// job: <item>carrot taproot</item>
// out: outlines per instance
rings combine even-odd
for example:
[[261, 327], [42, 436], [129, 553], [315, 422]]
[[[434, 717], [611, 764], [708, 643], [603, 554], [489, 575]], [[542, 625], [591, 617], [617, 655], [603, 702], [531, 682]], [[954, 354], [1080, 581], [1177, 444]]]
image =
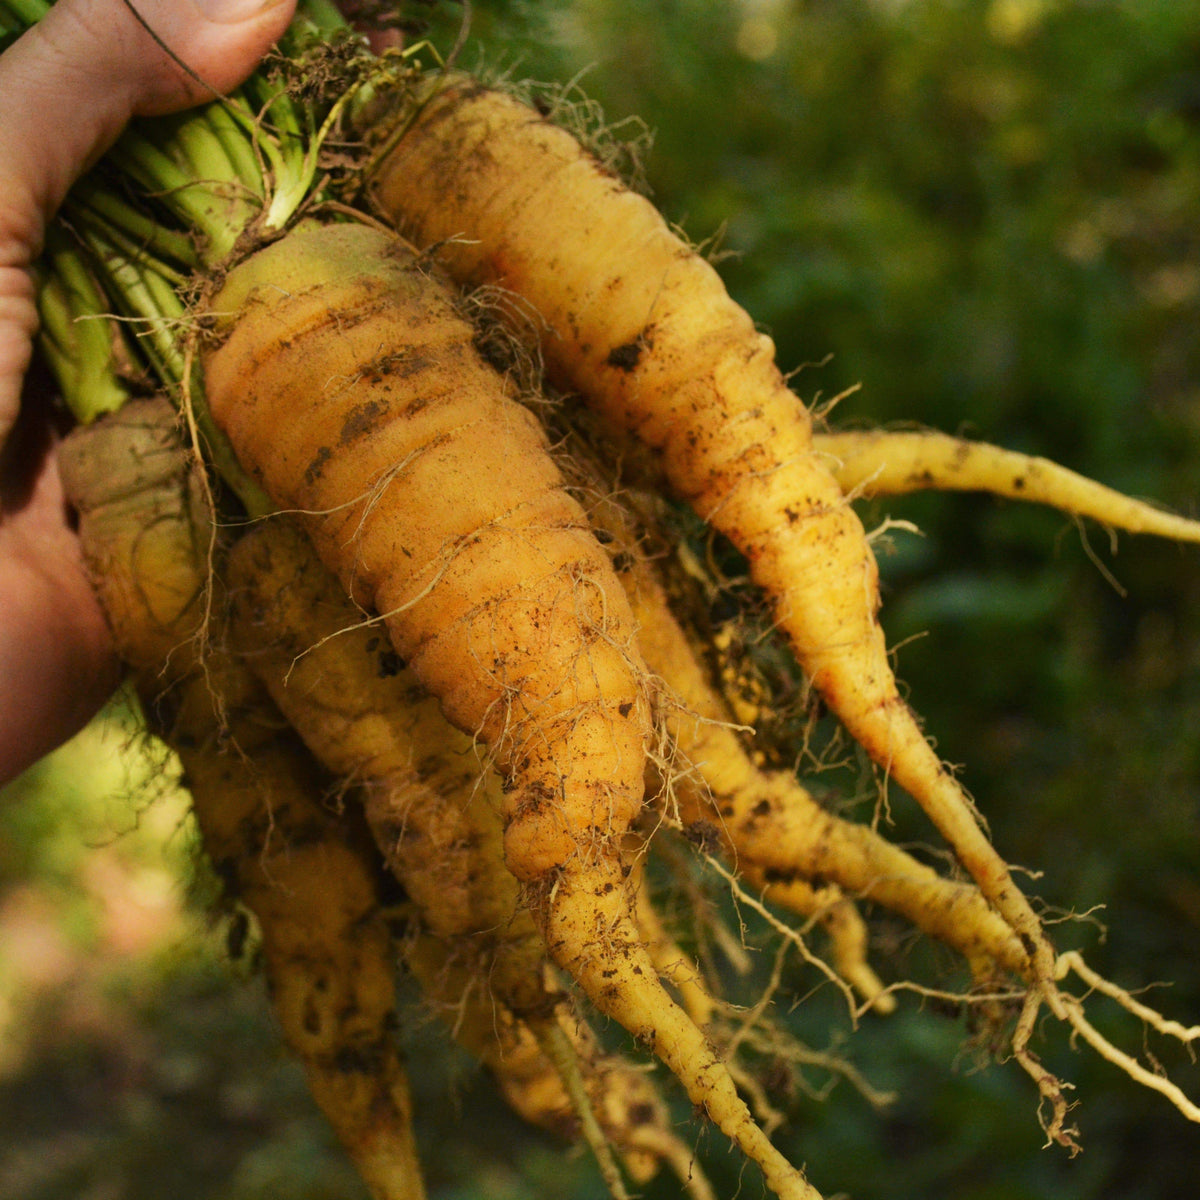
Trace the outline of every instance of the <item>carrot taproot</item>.
[[[562, 493], [535, 417], [508, 396], [471, 346], [471, 331], [403, 243], [360, 225], [306, 228], [260, 252], [231, 272], [211, 306], [220, 342], [205, 358], [207, 402], [243, 460], [282, 508], [298, 510], [321, 555], [362, 607], [380, 612], [400, 656], [441, 701], [451, 721], [493, 747], [504, 770], [520, 766], [521, 786], [508, 796], [506, 841], [514, 874], [530, 879], [562, 864], [589, 838], [603, 839], [639, 811], [647, 729], [645, 704], [623, 602], [603, 587], [608, 565], [577, 510]], [[578, 739], [568, 754], [548, 732], [554, 723]]]
[[[527, 917], [519, 922], [519, 883], [504, 867], [499, 844], [486, 871], [481, 871], [475, 848], [501, 841], [499, 812], [504, 802], [499, 779], [488, 767], [485, 748], [447, 723], [437, 702], [392, 648], [385, 631], [363, 617], [334, 576], [316, 556], [312, 543], [292, 520], [280, 515], [253, 527], [231, 548], [224, 574], [236, 620], [232, 623], [238, 651], [325, 769], [356, 791], [381, 854], [433, 935], [452, 938], [494, 930], [512, 938], [537, 937]], [[537, 947], [535, 960], [544, 959], [544, 947]], [[506, 933], [521, 923], [520, 934]]]
[[396, 650], [459, 728], [484, 740], [505, 776], [505, 861], [525, 887], [551, 957], [574, 978], [594, 1005], [648, 1043], [717, 1125], [763, 1168], [770, 1186], [785, 1199], [817, 1195], [756, 1125], [723, 1063], [659, 982], [636, 932], [619, 838], [643, 806], [643, 771], [650, 733], [646, 683], [636, 652], [629, 609], [606, 556], [562, 486], [535, 418], [512, 399], [472, 346], [473, 333], [422, 262], [401, 242], [365, 225], [299, 228], [231, 269], [209, 305], [216, 343], [203, 356], [208, 406], [247, 469], [282, 508], [298, 510], [321, 556], [359, 603], [380, 613]]
[[926, 490], [986, 491], [1006, 498], [1044, 504], [1115, 529], [1187, 542], [1200, 542], [1200, 523], [1126, 495], [1075, 472], [1051, 460], [931, 430], [888, 430], [866, 429], [814, 433], [813, 450], [824, 458], [845, 494], [867, 498]]
[[320, 772], [246, 670], [222, 652], [202, 656], [212, 518], [179, 435], [177, 415], [162, 397], [129, 401], [119, 410], [73, 432], [61, 443], [60, 462], [65, 491], [79, 513], [81, 546], [122, 657], [132, 671], [152, 724], [180, 757], [206, 850], [221, 877], [256, 916], [262, 932], [266, 974], [284, 1038], [305, 1067], [311, 1090], [377, 1200], [420, 1200], [424, 1197], [404, 1066], [394, 1039], [395, 1005], [390, 938], [381, 910], [377, 872], [366, 847], [321, 805]]
[[324, 804], [325, 776], [243, 664], [226, 659], [191, 677], [179, 693], [177, 713], [163, 735], [180, 756], [205, 851], [228, 892], [254, 914], [261, 932], [263, 963], [272, 1002], [285, 1042], [303, 1065], [311, 1092], [376, 1200], [423, 1200], [425, 1193], [413, 1128], [412, 1102], [397, 1039], [392, 938], [382, 900], [377, 860], [368, 835]]
[[1041, 981], [1053, 981], [1055, 955], [1041, 922], [987, 836], [968, 795], [934, 750], [897, 687], [878, 614], [878, 570], [860, 522], [822, 459], [813, 451], [810, 414], [776, 368], [773, 344], [729, 297], [714, 269], [674, 233], [647, 200], [631, 191], [586, 153], [572, 135], [508, 95], [466, 78], [441, 76], [403, 113], [370, 174], [376, 206], [421, 247], [437, 247], [437, 257], [461, 284], [495, 284], [516, 293], [532, 308], [548, 373], [561, 387], [578, 392], [615, 427], [634, 434], [657, 452], [673, 489], [747, 556], [752, 576], [772, 601], [775, 618], [815, 689], [885, 773], [919, 802], [987, 898], [1015, 930]]
[[[422, 933], [405, 939], [437, 942], [468, 971], [478, 993], [471, 1001], [510, 1014], [521, 1033], [532, 1036], [538, 1062], [555, 1071], [542, 1043], [557, 1045], [561, 1038], [556, 1010], [567, 997], [547, 983], [547, 950], [529, 912], [520, 903], [518, 880], [503, 866], [500, 781], [487, 767], [472, 739], [448, 725], [438, 706], [372, 625], [366, 624], [333, 575], [316, 558], [310, 541], [287, 518], [274, 518], [245, 534], [231, 552], [226, 574], [238, 618], [234, 623], [240, 650], [316, 757], [364, 798], [365, 816], [387, 865], [406, 891]], [[579, 1092], [580, 1120], [615, 1200], [626, 1195], [611, 1149], [600, 1131], [588, 1097]], [[409, 945], [410, 967], [425, 960]], [[547, 1083], [529, 1084], [543, 1098]], [[463, 1041], [461, 1012], [454, 1022]]]

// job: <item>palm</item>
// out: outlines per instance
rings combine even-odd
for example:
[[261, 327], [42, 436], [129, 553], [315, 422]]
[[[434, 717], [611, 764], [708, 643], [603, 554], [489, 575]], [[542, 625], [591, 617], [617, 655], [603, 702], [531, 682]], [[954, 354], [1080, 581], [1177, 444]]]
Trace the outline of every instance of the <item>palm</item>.
[[28, 404], [0, 460], [0, 693], [14, 699], [0, 725], [0, 780], [14, 775], [77, 730], [105, 699], [117, 681], [109, 634], [83, 568], [76, 538], [69, 525], [54, 457], [54, 434], [45, 415]]

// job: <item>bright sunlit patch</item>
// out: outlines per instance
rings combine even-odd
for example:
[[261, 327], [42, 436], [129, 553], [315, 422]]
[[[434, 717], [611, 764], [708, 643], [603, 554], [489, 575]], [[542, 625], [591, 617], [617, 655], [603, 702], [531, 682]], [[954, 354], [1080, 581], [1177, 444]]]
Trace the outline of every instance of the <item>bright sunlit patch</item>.
[[774, 55], [779, 46], [779, 22], [782, 5], [776, 0], [741, 0], [742, 17], [735, 35], [735, 49], [742, 57], [754, 62], [763, 62]]
[[763, 17], [754, 16], [748, 18], [742, 22], [737, 32], [735, 44], [738, 51], [742, 56], [753, 61], [764, 61], [772, 56], [778, 46], [778, 35], [774, 23]]
[[178, 789], [164, 750], [145, 736], [123, 699], [117, 699], [77, 736], [0, 792], [0, 840], [12, 848], [0, 880], [0, 1065], [0, 1077], [21, 1069], [30, 1019], [46, 1001], [62, 1001], [80, 1020], [85, 1012], [98, 1021], [105, 1007], [105, 980], [133, 963], [162, 953], [191, 935], [183, 882], [189, 870], [188, 797]]
[[1008, 44], [1017, 44], [1035, 32], [1052, 7], [1050, 0], [994, 0], [987, 10], [986, 19], [987, 30], [995, 40]]

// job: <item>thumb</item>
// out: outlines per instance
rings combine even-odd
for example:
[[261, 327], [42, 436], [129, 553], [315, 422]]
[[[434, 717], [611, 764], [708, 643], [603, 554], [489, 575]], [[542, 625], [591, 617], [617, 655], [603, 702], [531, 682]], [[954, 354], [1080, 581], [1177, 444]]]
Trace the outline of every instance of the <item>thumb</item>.
[[[187, 107], [233, 87], [247, 75], [290, 21], [296, 0], [61, 0], [0, 57], [0, 447], [15, 420], [23, 377], [28, 367], [37, 321], [33, 285], [27, 270], [41, 249], [46, 224], [76, 178], [108, 148], [132, 116], [162, 113]], [[172, 54], [187, 65], [194, 77], [178, 65]]]

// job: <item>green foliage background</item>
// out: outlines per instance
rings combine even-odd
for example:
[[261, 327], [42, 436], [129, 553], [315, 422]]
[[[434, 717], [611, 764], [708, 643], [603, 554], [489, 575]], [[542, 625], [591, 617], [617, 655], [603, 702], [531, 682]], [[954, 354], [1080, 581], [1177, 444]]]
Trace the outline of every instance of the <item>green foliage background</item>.
[[[773, 336], [804, 395], [824, 399], [862, 383], [831, 415], [836, 422], [917, 422], [1049, 456], [1114, 486], [1195, 513], [1200, 482], [1200, 4], [1191, 0], [690, 0], [479, 3], [462, 64], [509, 64], [516, 75], [565, 80], [588, 68], [584, 85], [614, 119], [638, 113], [657, 133], [645, 166], [659, 206], [697, 241], [722, 230], [729, 287]], [[1056, 514], [972, 496], [921, 496], [869, 507], [868, 527], [889, 516], [916, 521], [922, 536], [897, 533], [883, 561], [886, 624], [915, 707], [975, 795], [1005, 856], [1045, 873], [1034, 888], [1049, 904], [1082, 911], [1104, 904], [1105, 939], [1087, 925], [1062, 929], [1062, 939], [1087, 946], [1090, 963], [1127, 986], [1173, 980], [1154, 1000], [1186, 1024], [1200, 1019], [1200, 683], [1200, 555], [1194, 550], [1125, 537], [1114, 555], [1103, 530], [1078, 531]], [[1018, 1069], [959, 1055], [963, 1025], [907, 1002], [896, 1018], [867, 1020], [846, 1046], [858, 1064], [901, 1098], [881, 1117], [844, 1086], [822, 1103], [797, 1095], [780, 1139], [825, 1192], [876, 1200], [942, 1195], [962, 1200], [1168, 1200], [1193, 1196], [1200, 1134], [1166, 1105], [1049, 1030], [1046, 1059], [1078, 1085], [1084, 1155], [1042, 1149], [1031, 1088]], [[358, 1196], [326, 1147], [296, 1079], [276, 1057], [254, 980], [228, 991], [214, 983], [212, 946], [200, 965], [176, 964], [134, 987], [130, 1007], [156, 1051], [144, 1054], [147, 1073], [180, 1055], [195, 1068], [184, 1083], [146, 1080], [137, 1121], [105, 1108], [98, 1131], [65, 1100], [97, 1085], [68, 1046], [0, 1081], [0, 1130], [31, 1096], [60, 1096], [26, 1138], [83, 1125], [123, 1166], [85, 1157], [85, 1178], [121, 1180], [110, 1192], [55, 1180], [23, 1184], [19, 1200], [162, 1194], [156, 1146], [176, 1165], [216, 1154], [223, 1170], [177, 1170], [169, 1193], [179, 1197]], [[514, 1124], [475, 1074], [427, 1031], [417, 1031], [412, 1051], [432, 1193], [443, 1200], [528, 1195], [566, 1200], [602, 1194], [589, 1166]], [[796, 1033], [819, 1047], [846, 1023], [821, 995], [795, 1013]], [[879, 920], [876, 961], [897, 975], [917, 956], [893, 922]], [[737, 1163], [709, 1136], [699, 1152], [724, 1197], [738, 1188]], [[11, 847], [40, 847], [49, 831], [0, 807]], [[4, 858], [0, 890], [45, 870], [33, 850]], [[218, 1097], [253, 1090], [253, 1138]], [[440, 6], [430, 34], [444, 48], [453, 41], [459, 8]], [[1200, 1072], [1156, 1043], [1178, 1080], [1200, 1096]], [[896, 802], [897, 837], [924, 837], [906, 802]], [[1115, 1019], [1104, 1028], [1137, 1049], [1139, 1030]], [[0, 1181], [15, 1152], [14, 1135], [0, 1133]], [[214, 1121], [241, 1131], [214, 1138]], [[668, 1180], [650, 1195], [677, 1195]]]

